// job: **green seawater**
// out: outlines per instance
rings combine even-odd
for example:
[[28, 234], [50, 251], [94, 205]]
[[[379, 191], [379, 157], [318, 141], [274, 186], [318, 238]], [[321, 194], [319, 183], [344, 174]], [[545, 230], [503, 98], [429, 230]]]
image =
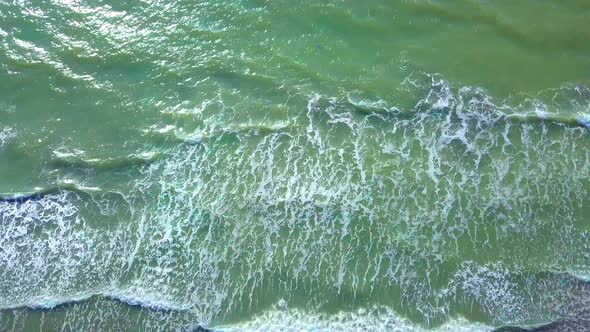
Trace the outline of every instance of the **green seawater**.
[[171, 1], [0, 0], [0, 331], [358, 331], [491, 331], [505, 326], [540, 327], [557, 331], [590, 331], [590, 2], [586, 0], [535, 0], [495, 1], [479, 0]]

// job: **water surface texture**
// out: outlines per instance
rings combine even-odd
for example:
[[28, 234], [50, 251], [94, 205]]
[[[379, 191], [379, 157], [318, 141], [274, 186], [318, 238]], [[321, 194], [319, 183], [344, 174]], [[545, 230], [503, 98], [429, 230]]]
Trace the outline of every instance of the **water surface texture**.
[[540, 1], [331, 0], [321, 1], [63, 1], [0, 1], [0, 331], [226, 331], [489, 331], [510, 326], [565, 331], [590, 330], [590, 3], [586, 0]]

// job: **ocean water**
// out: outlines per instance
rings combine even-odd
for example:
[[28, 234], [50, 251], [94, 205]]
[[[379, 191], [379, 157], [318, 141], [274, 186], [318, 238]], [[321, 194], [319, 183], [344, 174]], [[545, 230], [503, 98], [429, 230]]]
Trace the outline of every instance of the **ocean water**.
[[590, 331], [590, 3], [586, 0], [542, 1], [429, 0], [223, 1], [8, 1], [0, 2], [0, 331], [480, 331], [532, 329], [563, 331]]

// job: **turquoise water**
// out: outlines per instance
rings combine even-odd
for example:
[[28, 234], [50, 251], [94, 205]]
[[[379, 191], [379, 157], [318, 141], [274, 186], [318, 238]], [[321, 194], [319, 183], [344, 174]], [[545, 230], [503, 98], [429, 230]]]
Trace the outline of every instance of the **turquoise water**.
[[501, 327], [549, 325], [547, 329], [581, 331], [590, 327], [590, 3], [581, 0], [553, 1], [298, 1], [240, 1], [215, 2], [169, 1], [88, 2], [84, 1], [0, 2], [0, 331], [195, 331], [202, 327], [216, 331], [491, 331]]

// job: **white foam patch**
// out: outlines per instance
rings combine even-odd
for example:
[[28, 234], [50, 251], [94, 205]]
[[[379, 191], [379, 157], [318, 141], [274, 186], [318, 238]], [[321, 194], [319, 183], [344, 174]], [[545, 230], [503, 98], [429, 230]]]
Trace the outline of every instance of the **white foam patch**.
[[383, 99], [373, 99], [365, 98], [361, 95], [356, 92], [347, 94], [347, 99], [349, 103], [358, 108], [367, 112], [378, 112], [376, 113], [385, 112], [394, 112], [400, 110], [394, 107], [390, 107]]
[[2, 148], [12, 141], [16, 136], [16, 132], [13, 128], [9, 127], [5, 127], [0, 130], [0, 148]]
[[450, 284], [453, 293], [464, 297], [466, 302], [471, 301], [478, 303], [488, 312], [493, 316], [495, 320], [504, 324], [516, 322], [523, 319], [521, 311], [527, 304], [527, 301], [519, 289], [518, 285], [513, 279], [512, 272], [501, 263], [482, 265], [467, 261], [462, 263], [461, 269], [457, 271]]
[[[582, 201], [584, 175], [570, 170], [583, 167], [583, 154], [571, 142], [586, 142], [583, 129], [565, 127], [552, 134], [561, 136], [561, 146], [549, 144], [547, 124], [513, 123], [482, 89], [465, 87], [456, 92], [442, 80], [430, 78], [431, 86], [423, 101], [397, 120], [375, 113], [359, 116], [350, 107], [350, 101], [313, 93], [307, 100], [306, 113], [294, 119], [294, 125], [256, 138], [243, 131], [220, 131], [218, 126], [205, 127], [203, 131], [216, 134], [202, 136], [199, 145], [179, 147], [171, 158], [149, 167], [141, 192], [157, 191], [158, 200], [141, 233], [152, 240], [143, 240], [142, 250], [158, 258], [161, 252], [177, 252], [185, 266], [171, 253], [156, 259], [154, 266], [137, 267], [137, 284], [143, 287], [156, 282], [204, 318], [198, 322], [206, 324], [229, 308], [256, 308], [258, 293], [274, 286], [288, 304], [302, 287], [315, 296], [306, 297], [306, 306], [315, 307], [340, 294], [375, 294], [375, 289], [401, 293], [400, 300], [404, 307], [415, 308], [427, 322], [448, 317], [454, 302], [477, 304], [489, 319], [504, 322], [519, 322], [548, 310], [536, 308], [533, 315], [519, 309], [530, 305], [531, 294], [523, 293], [516, 280], [518, 267], [531, 257], [511, 253], [511, 262], [503, 267], [487, 264], [455, 265], [467, 256], [484, 255], [492, 247], [502, 253], [502, 245], [526, 234], [566, 234], [570, 222], [581, 218], [575, 207]], [[572, 248], [576, 242], [561, 235], [543, 244], [551, 260], [560, 257], [564, 245]], [[566, 188], [559, 181], [547, 181], [547, 168], [554, 179], [568, 179]], [[270, 286], [273, 275], [282, 275], [280, 283]], [[192, 297], [179, 293], [181, 289], [200, 296]], [[435, 278], [443, 285], [435, 288], [431, 278]], [[554, 205], [555, 200], [565, 202], [561, 207]]]
[[590, 107], [589, 105], [588, 113], [582, 112], [578, 112], [577, 117], [577, 119], [578, 123], [589, 129], [590, 129]]
[[107, 229], [96, 226], [105, 221], [97, 206], [93, 216], [96, 220], [93, 226], [85, 218], [91, 211], [91, 204], [73, 192], [61, 191], [57, 193], [22, 202], [0, 202], [0, 266], [6, 267], [0, 270], [0, 308], [31, 307], [49, 308], [65, 302], [85, 300], [99, 289], [110, 287], [112, 278], [117, 278], [117, 255], [125, 251], [125, 233], [115, 228]]
[[[64, 240], [62, 235], [70, 230], [70, 220], [75, 219], [79, 209], [70, 203], [66, 194], [49, 195], [39, 201], [27, 201], [21, 204], [17, 203], [0, 203], [0, 249], [0, 265], [5, 267], [0, 273], [0, 307], [11, 307], [16, 304], [26, 302], [31, 298], [38, 296], [52, 296], [41, 291], [44, 286], [52, 290], [56, 285], [46, 284], [51, 280], [46, 280], [45, 273], [49, 270], [53, 258], [57, 268], [60, 262], [65, 263], [63, 271], [59, 272], [65, 277], [68, 273], [67, 269], [76, 267], [68, 263], [75, 263], [70, 258], [72, 248], [67, 247], [72, 244]], [[40, 229], [49, 224], [55, 225], [55, 236], [44, 241], [35, 238], [34, 234], [36, 229]], [[53, 256], [61, 251], [62, 256], [58, 257]]]

